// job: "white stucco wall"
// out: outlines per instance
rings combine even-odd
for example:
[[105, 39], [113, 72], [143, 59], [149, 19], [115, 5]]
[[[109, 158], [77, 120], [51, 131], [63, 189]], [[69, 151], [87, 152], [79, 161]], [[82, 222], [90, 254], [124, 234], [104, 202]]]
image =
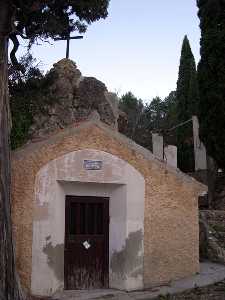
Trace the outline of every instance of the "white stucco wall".
[[157, 133], [153, 133], [152, 135], [152, 139], [153, 153], [158, 159], [163, 160], [164, 146], [163, 136]]
[[197, 116], [193, 116], [192, 118], [193, 122], [193, 133], [194, 143], [195, 161], [195, 171], [204, 170], [208, 169], [207, 168], [207, 156], [206, 149], [204, 145], [201, 141], [199, 135], [199, 122]]
[[[55, 292], [64, 288], [64, 243], [65, 221], [65, 195], [88, 196], [101, 196], [110, 198], [109, 250], [109, 287], [127, 290], [138, 289], [143, 288], [143, 262], [144, 250], [143, 246], [144, 230], [144, 206], [145, 184], [144, 179], [141, 174], [130, 165], [117, 157], [105, 152], [93, 150], [82, 150], [73, 152], [50, 162], [39, 171], [36, 178], [35, 189], [35, 200], [33, 228], [32, 263], [32, 267], [31, 290], [33, 294], [40, 295], [51, 295]], [[101, 160], [103, 164], [102, 170], [86, 170], [82, 167], [84, 159], [93, 160]], [[126, 257], [125, 261], [120, 261], [121, 257]]]
[[177, 168], [177, 147], [173, 145], [167, 145], [164, 149], [164, 160], [168, 165], [173, 167], [176, 168]]

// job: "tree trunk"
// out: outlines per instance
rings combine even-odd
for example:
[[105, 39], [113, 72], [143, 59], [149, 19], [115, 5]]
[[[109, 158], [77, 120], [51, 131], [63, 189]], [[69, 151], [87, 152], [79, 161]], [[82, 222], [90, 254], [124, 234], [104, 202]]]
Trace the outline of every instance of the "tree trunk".
[[9, 26], [11, 19], [10, 6], [8, 1], [0, 0], [0, 300], [17, 300], [22, 299], [19, 287], [15, 270], [15, 262], [12, 235], [10, 204], [10, 136], [10, 116], [9, 107], [8, 84], [8, 58], [7, 54], [8, 50], [8, 40], [7, 36], [10, 30]]

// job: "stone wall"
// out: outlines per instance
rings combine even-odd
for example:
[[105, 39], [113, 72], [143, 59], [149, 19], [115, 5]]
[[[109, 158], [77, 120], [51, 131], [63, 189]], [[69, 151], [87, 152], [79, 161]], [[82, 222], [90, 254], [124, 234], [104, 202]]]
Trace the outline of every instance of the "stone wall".
[[200, 213], [200, 258], [209, 260], [215, 262], [225, 264], [225, 211], [213, 210], [201, 210]]
[[30, 290], [31, 278], [32, 231], [33, 219], [34, 189], [36, 176], [39, 170], [50, 161], [71, 152], [84, 149], [93, 149], [107, 152], [124, 160], [134, 167], [144, 177], [145, 181], [144, 254], [144, 283], [145, 287], [161, 284], [172, 280], [191, 275], [199, 271], [199, 238], [198, 215], [198, 196], [207, 188], [191, 178], [159, 161], [148, 151], [100, 122], [86, 122], [75, 128], [69, 128], [41, 142], [31, 144], [14, 152], [13, 157], [13, 177], [12, 184], [14, 233], [17, 244], [17, 259], [18, 267], [24, 285]]

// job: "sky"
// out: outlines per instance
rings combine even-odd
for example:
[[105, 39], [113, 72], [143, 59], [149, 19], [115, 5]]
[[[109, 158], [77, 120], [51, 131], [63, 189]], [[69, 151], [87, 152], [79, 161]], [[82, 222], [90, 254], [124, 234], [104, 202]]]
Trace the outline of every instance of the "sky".
[[[93, 23], [88, 29], [84, 36], [83, 40], [75, 40], [71, 42], [70, 51], [70, 59], [74, 60], [84, 76], [90, 76], [95, 77], [105, 83], [109, 91], [118, 93], [120, 95], [130, 91], [137, 97], [142, 99], [147, 102], [151, 101], [153, 97], [158, 96], [162, 98], [166, 97], [171, 91], [176, 89], [181, 48], [182, 42], [184, 35], [188, 36], [191, 46], [194, 55], [197, 63], [199, 59], [199, 41], [200, 37], [199, 22], [197, 14], [196, 0], [110, 0], [109, 15], [106, 19]], [[45, 71], [49, 70], [54, 63], [65, 57], [66, 45], [65, 41], [58, 41], [50, 45], [46, 43], [32, 47], [32, 53], [40, 63], [40, 68]], [[25, 47], [21, 45], [19, 54], [25, 51]]]

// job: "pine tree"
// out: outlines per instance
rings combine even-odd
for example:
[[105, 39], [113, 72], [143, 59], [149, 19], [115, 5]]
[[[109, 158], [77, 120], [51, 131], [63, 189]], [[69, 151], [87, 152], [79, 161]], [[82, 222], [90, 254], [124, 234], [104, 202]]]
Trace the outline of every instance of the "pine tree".
[[[180, 62], [178, 79], [177, 84], [176, 96], [177, 102], [177, 119], [178, 123], [186, 121], [190, 118], [197, 113], [198, 101], [199, 101], [197, 79], [196, 66], [188, 38], [185, 35], [182, 46]], [[178, 166], [181, 170], [185, 172], [189, 172], [194, 170], [194, 161], [192, 132], [192, 128], [191, 123], [181, 127], [177, 131], [178, 158]]]
[[221, 168], [225, 168], [225, 97], [225, 1], [217, 0], [198, 0], [197, 3], [199, 10], [198, 15], [200, 20], [201, 38], [201, 50], [200, 48], [201, 59], [198, 68], [198, 78], [200, 99], [199, 112], [198, 114], [200, 122], [200, 135], [207, 149], [208, 154], [213, 157]]
[[127, 93], [123, 95], [120, 99], [119, 103], [119, 107], [122, 111], [126, 113], [127, 119], [127, 125], [123, 132], [121, 130], [122, 133], [135, 140], [137, 134], [138, 126], [139, 125], [143, 110], [144, 106], [142, 100], [135, 97], [131, 92], [127, 92]]

